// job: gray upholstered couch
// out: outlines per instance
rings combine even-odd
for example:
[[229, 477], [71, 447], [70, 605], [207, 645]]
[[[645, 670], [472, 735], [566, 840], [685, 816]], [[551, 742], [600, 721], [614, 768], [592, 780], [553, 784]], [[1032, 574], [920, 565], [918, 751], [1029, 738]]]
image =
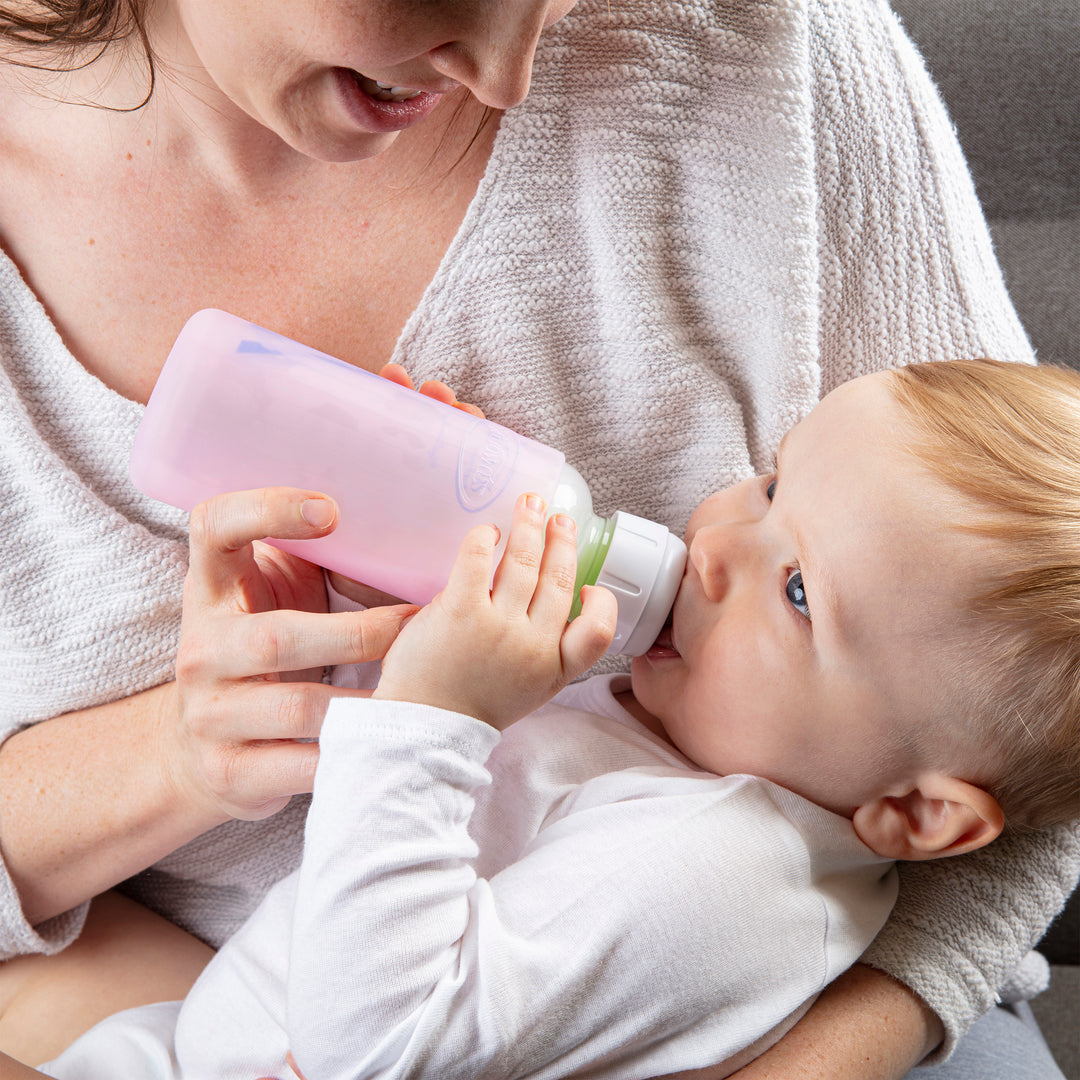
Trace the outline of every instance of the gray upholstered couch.
[[[889, 0], [924, 57], [948, 107], [972, 171], [1011, 295], [1041, 361], [1080, 367], [1080, 0]], [[1052, 964], [1051, 988], [1031, 1004], [1045, 1036], [1067, 1080], [1080, 1080], [1080, 896], [1077, 892], [1040, 947]]]

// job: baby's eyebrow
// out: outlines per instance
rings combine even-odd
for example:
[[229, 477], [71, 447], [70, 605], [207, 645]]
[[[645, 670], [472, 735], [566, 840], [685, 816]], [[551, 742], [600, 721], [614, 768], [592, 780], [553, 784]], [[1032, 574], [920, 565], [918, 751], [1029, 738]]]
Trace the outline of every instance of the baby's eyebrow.
[[783, 453], [785, 444], [788, 440], [793, 428], [789, 428], [787, 432], [781, 438], [774, 456], [774, 462], [778, 469], [781, 457]]

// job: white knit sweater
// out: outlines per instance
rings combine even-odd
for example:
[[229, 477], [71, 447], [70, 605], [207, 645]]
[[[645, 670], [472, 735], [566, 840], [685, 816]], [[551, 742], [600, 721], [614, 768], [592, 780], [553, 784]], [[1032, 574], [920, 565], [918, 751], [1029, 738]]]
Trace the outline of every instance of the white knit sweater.
[[[394, 352], [418, 378], [441, 377], [499, 421], [562, 449], [589, 481], [599, 510], [627, 509], [681, 529], [694, 505], [712, 490], [765, 468], [780, 436], [830, 387], [857, 374], [909, 361], [968, 355], [1030, 360], [1030, 348], [1007, 299], [970, 181], [940, 102], [883, 0], [584, 0], [542, 39], [528, 102], [504, 116], [490, 163], [460, 230]], [[126, 462], [141, 409], [104, 388], [75, 362], [9, 262], [0, 263], [0, 593], [0, 736], [68, 710], [122, 697], [170, 678], [186, 549], [183, 517], [139, 496], [126, 480]], [[951, 1040], [992, 1002], [996, 987], [1038, 936], [1076, 878], [1080, 849], [1075, 833], [1059, 829], [1053, 836], [909, 872], [897, 912], [868, 957], [913, 987], [943, 1016]], [[233, 930], [268, 885], [296, 865], [305, 801], [264, 822], [224, 825], [139, 877], [131, 891], [215, 944]], [[36, 934], [22, 922], [10, 885], [0, 884], [0, 948], [6, 954], [61, 946], [77, 928], [77, 917], [56, 920]]]

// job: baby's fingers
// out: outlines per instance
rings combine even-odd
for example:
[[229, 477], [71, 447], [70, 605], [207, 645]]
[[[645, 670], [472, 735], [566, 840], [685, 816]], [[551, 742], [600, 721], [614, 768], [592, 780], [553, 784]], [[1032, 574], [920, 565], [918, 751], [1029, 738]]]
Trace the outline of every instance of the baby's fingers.
[[467, 613], [479, 605], [487, 606], [490, 601], [490, 588], [495, 550], [500, 538], [500, 530], [492, 522], [472, 528], [466, 535], [459, 549], [446, 586], [440, 595], [443, 603], [460, 613]]
[[577, 569], [577, 528], [573, 518], [565, 514], [556, 514], [548, 522], [540, 572], [529, 610], [530, 617], [535, 625], [549, 625], [558, 632], [568, 618], [574, 600]]
[[544, 500], [537, 494], [527, 494], [518, 498], [514, 509], [512, 522], [505, 550], [494, 575], [493, 600], [499, 610], [507, 614], [529, 612], [535, 593], [544, 552]]
[[617, 603], [614, 594], [601, 586], [585, 586], [582, 590], [582, 611], [567, 627], [561, 640], [561, 655], [565, 682], [571, 682], [593, 666], [604, 654], [610, 646], [616, 632], [617, 620]]

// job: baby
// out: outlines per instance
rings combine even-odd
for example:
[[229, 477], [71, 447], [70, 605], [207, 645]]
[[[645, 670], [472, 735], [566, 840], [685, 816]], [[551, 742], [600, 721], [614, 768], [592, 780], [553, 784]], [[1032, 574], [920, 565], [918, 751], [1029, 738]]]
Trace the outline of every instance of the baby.
[[921, 365], [858, 379], [835, 390], [781, 442], [775, 471], [710, 496], [694, 513], [685, 532], [690, 557], [669, 626], [630, 672], [570, 684], [601, 656], [614, 630], [614, 599], [602, 589], [586, 589], [581, 615], [567, 624], [576, 565], [573, 524], [524, 495], [491, 586], [496, 529], [481, 525], [466, 537], [446, 590], [408, 622], [388, 652], [371, 699], [336, 698], [327, 714], [301, 870], [274, 887], [258, 911], [209, 965], [184, 1002], [133, 1009], [102, 1022], [43, 1071], [54, 1078], [139, 1077], [386, 1077], [649, 1077], [721, 1063], [731, 1073], [781, 1036], [828, 981], [855, 961], [886, 919], [897, 889], [893, 859], [931, 859], [976, 850], [1006, 829], [1029, 829], [1080, 816], [1080, 628], [1080, 376], [1064, 371], [980, 361]]

